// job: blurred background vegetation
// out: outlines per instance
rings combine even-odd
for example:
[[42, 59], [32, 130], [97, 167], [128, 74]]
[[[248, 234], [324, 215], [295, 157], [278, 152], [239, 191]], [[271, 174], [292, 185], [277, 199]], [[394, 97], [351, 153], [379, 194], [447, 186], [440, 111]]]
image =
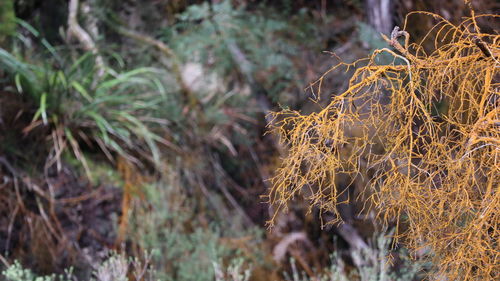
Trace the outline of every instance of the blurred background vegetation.
[[[376, 48], [387, 47], [378, 33], [388, 34], [394, 25], [401, 25], [406, 13], [416, 10], [437, 12], [453, 23], [469, 13], [462, 0], [440, 1], [315, 0], [311, 1], [221, 0], [217, 1], [173, 0], [85, 0], [0, 0], [0, 269], [5, 280], [420, 280], [431, 267], [387, 239], [390, 229], [382, 229], [374, 219], [356, 216], [363, 206], [354, 200], [338, 207], [346, 224], [321, 227], [320, 213], [298, 197], [288, 213], [279, 215], [272, 230], [265, 226], [274, 210], [265, 202], [270, 178], [286, 151], [272, 134], [266, 134], [267, 113], [284, 107], [311, 113], [320, 108], [309, 101], [321, 95], [326, 103], [331, 92], [315, 93], [306, 87], [338, 61], [337, 56], [348, 62], [365, 57]], [[339, 92], [346, 88], [351, 71], [338, 70], [323, 81], [323, 89]], [[433, 25], [432, 18], [416, 17], [410, 20], [407, 28], [417, 42]], [[472, 5], [482, 13], [499, 13], [495, 0], [477, 0]], [[363, 187], [346, 179], [340, 184], [353, 199]]]

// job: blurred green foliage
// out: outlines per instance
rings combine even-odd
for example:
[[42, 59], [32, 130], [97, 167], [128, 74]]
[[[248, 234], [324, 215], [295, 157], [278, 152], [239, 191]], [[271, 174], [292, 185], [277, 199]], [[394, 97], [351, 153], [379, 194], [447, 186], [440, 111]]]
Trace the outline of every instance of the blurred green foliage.
[[236, 7], [228, 0], [213, 4], [206, 2], [196, 5], [189, 6], [186, 11], [178, 15], [176, 24], [163, 29], [162, 39], [170, 44], [184, 61], [200, 62], [224, 77], [231, 75], [238, 68], [228, 49], [228, 43], [233, 43], [240, 47], [253, 65], [252, 73], [257, 76], [262, 75], [260, 81], [269, 93], [271, 98], [277, 101], [286, 89], [292, 87], [302, 87], [303, 81], [298, 77], [297, 68], [291, 59], [298, 54], [301, 44], [309, 42], [312, 46], [316, 40], [313, 27], [306, 11], [288, 17], [271, 9], [261, 9], [250, 12], [243, 6]]
[[0, 43], [1, 43], [5, 40], [7, 36], [10, 36], [14, 34], [16, 26], [14, 8], [14, 1], [12, 0], [2, 0], [0, 3]]
[[235, 238], [247, 235], [252, 235], [254, 240], [249, 243], [259, 243], [260, 236], [253, 230], [243, 231], [233, 226], [239, 223], [235, 218], [227, 218], [231, 221], [212, 221], [207, 226], [200, 223], [200, 217], [205, 215], [197, 212], [197, 208], [195, 203], [176, 187], [175, 181], [165, 179], [144, 187], [145, 195], [143, 209], [136, 210], [133, 216], [129, 234], [132, 239], [140, 248], [152, 253], [151, 262], [155, 269], [160, 280], [196, 281], [213, 280], [215, 275], [214, 268], [214, 262], [230, 263], [234, 260], [241, 259], [248, 262], [240, 251], [222, 243], [222, 239]]

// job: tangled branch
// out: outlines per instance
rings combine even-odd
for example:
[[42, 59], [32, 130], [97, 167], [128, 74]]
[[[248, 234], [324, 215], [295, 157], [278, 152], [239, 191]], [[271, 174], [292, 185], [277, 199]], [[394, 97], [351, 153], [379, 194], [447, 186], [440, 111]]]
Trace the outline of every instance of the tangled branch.
[[[426, 247], [432, 249], [432, 258], [440, 274], [447, 276], [449, 280], [493, 280], [499, 276], [500, 197], [500, 79], [498, 59], [500, 52], [500, 35], [481, 33], [476, 21], [477, 17], [491, 16], [496, 21], [500, 16], [488, 15], [473, 15], [458, 25], [454, 25], [438, 15], [420, 12], [438, 19], [438, 23], [425, 38], [434, 37], [435, 50], [428, 55], [421, 44], [409, 43], [409, 33], [395, 28], [390, 38], [384, 38], [395, 50], [385, 49], [376, 51], [368, 59], [349, 64], [342, 63], [335, 66], [314, 83], [318, 93], [321, 89], [321, 82], [328, 73], [339, 67], [356, 67], [364, 62], [355, 72], [346, 91], [332, 96], [331, 103], [319, 112], [308, 115], [289, 110], [273, 113], [274, 124], [271, 128], [290, 149], [272, 181], [273, 187], [268, 197], [278, 211], [286, 210], [291, 199], [303, 194], [312, 205], [336, 215], [335, 221], [341, 220], [337, 208], [340, 188], [336, 188], [339, 174], [348, 174], [353, 179], [361, 177], [369, 178], [369, 183], [364, 189], [363, 196], [378, 213], [378, 218], [385, 224], [397, 222], [396, 239], [403, 239], [414, 251]], [[375, 63], [379, 53], [389, 53], [394, 59], [390, 64], [382, 65]], [[403, 46], [397, 39], [402, 36], [406, 39]]]
[[97, 74], [97, 78], [102, 77], [105, 73], [105, 65], [104, 61], [102, 57], [99, 53], [96, 45], [91, 37], [79, 24], [77, 19], [79, 4], [79, 0], [71, 0], [69, 3], [68, 28], [67, 33], [68, 33], [68, 37], [73, 36], [75, 37], [82, 43], [84, 50], [90, 52], [95, 55], [95, 63], [98, 70]]

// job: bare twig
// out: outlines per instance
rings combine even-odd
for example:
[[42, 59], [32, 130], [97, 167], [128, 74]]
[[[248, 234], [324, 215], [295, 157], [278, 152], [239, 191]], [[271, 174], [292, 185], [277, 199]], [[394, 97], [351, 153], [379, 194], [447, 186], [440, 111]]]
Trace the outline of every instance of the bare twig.
[[[337, 230], [340, 235], [354, 250], [363, 252], [368, 255], [367, 259], [369, 259], [374, 265], [376, 262], [376, 258], [373, 253], [373, 249], [367, 244], [358, 232], [353, 226], [349, 224], [344, 222], [339, 226]], [[359, 269], [366, 266], [366, 259], [362, 258], [352, 255], [353, 261]]]
[[15, 220], [16, 217], [19, 210], [19, 204], [16, 204], [16, 206], [14, 209], [14, 210], [11, 215], [10, 221], [8, 227], [8, 233], [7, 238], [5, 244], [5, 249], [9, 249], [10, 242], [11, 240], [11, 236]]
[[[418, 61], [418, 60], [414, 55], [410, 54], [408, 50], [409, 42], [409, 33], [403, 30], [402, 30], [397, 26], [396, 25], [391, 33], [391, 38], [386, 38], [388, 37], [383, 34], [382, 35], [383, 39], [391, 46], [395, 48], [396, 50], [402, 54], [408, 59], [411, 61]], [[398, 41], [399, 36], [400, 37], [404, 37], [405, 39], [404, 46], [401, 45]]]
[[18, 174], [14, 168], [12, 166], [7, 160], [5, 157], [0, 157], [0, 164], [3, 164], [11, 174], [15, 177], [19, 176], [18, 175]]
[[[227, 199], [233, 207], [235, 209], [241, 214], [243, 220], [248, 227], [251, 227], [256, 226], [255, 225], [252, 220], [247, 214], [243, 208], [237, 201], [232, 194], [231, 194], [223, 183], [217, 185]], [[216, 172], [220, 173], [220, 176], [230, 179], [225, 173], [224, 169], [220, 165], [220, 160], [218, 159], [214, 161], [213, 161], [215, 168]]]
[[308, 239], [306, 233], [302, 232], [294, 232], [286, 234], [281, 241], [274, 247], [273, 252], [273, 259], [278, 262], [282, 261], [285, 257], [286, 253], [288, 250], [289, 246], [293, 243], [297, 241], [303, 241], [307, 244], [310, 245], [311, 243]]
[[99, 55], [97, 47], [91, 36], [80, 26], [77, 19], [79, 4], [79, 0], [70, 0], [69, 5], [68, 26], [67, 35], [69, 39], [72, 36], [76, 37], [82, 44], [84, 49], [85, 50], [95, 55], [95, 61], [97, 69], [97, 78], [102, 77], [105, 73], [105, 66], [104, 61], [101, 55]]
[[0, 253], [0, 261], [3, 263], [5, 267], [9, 267], [10, 265], [6, 258], [2, 255]]
[[488, 48], [487, 44], [478, 37], [477, 36], [473, 36], [473, 41], [483, 53], [485, 56], [486, 57], [491, 57], [493, 56], [490, 49]]

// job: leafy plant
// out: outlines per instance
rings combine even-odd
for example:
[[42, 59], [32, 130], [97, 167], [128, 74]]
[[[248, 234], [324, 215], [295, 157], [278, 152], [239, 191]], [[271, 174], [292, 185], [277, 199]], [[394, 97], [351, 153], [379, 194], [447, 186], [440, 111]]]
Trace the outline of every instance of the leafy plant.
[[[64, 151], [69, 148], [85, 167], [86, 171], [90, 171], [80, 146], [84, 144], [91, 147], [96, 146], [112, 161], [117, 154], [139, 165], [138, 157], [148, 160], [156, 165], [160, 163], [159, 143], [169, 144], [154, 130], [167, 121], [157, 116], [159, 106], [166, 100], [166, 93], [160, 77], [161, 70], [143, 67], [119, 72], [109, 67], [103, 77], [95, 77], [95, 68], [93, 56], [88, 53], [74, 59], [66, 57], [45, 41], [46, 48], [42, 64], [25, 61], [20, 54], [16, 55], [0, 48], [0, 67], [8, 73], [19, 94], [25, 95], [38, 107], [34, 110], [32, 123], [23, 131], [29, 133], [36, 128], [41, 127], [50, 128], [50, 135], [52, 139], [52, 155], [49, 161], [57, 162]], [[32, 29], [33, 35], [39, 35]]]
[[7, 281], [68, 281], [72, 280], [72, 274], [71, 270], [66, 271], [66, 275], [60, 275], [40, 276], [36, 276], [31, 270], [23, 268], [18, 261], [15, 261], [14, 264], [10, 265], [6, 270], [2, 271], [2, 275], [6, 278]]
[[250, 269], [244, 269], [244, 259], [233, 259], [227, 269], [222, 269], [221, 264], [216, 262], [213, 262], [215, 273], [215, 281], [227, 281], [231, 280], [232, 281], [248, 281], [250, 277]]
[[172, 176], [166, 178], [159, 182], [144, 187], [145, 197], [144, 203], [138, 204], [131, 221], [129, 232], [131, 239], [140, 251], [146, 251], [151, 252], [151, 263], [157, 271], [157, 276], [162, 280], [213, 280], [214, 276], [220, 276], [226, 263], [229, 264], [227, 274], [240, 273], [240, 269], [244, 267], [242, 262], [248, 262], [239, 251], [220, 242], [224, 239], [233, 236], [241, 236], [245, 234], [240, 232], [233, 234], [227, 226], [230, 222], [213, 223], [205, 226], [199, 223], [196, 216], [206, 216], [201, 211], [196, 212], [193, 202], [178, 188], [176, 178]]
[[[311, 280], [332, 281], [351, 281], [355, 280], [368, 281], [404, 281], [421, 280], [425, 268], [425, 264], [417, 260], [410, 260], [408, 254], [403, 251], [390, 251], [391, 237], [382, 233], [376, 235], [373, 239], [373, 247], [369, 249], [350, 249], [351, 255], [357, 259], [363, 260], [365, 266], [349, 269], [337, 251], [330, 255], [331, 265], [313, 278], [308, 277], [305, 273], [300, 271], [297, 267], [294, 259], [290, 260], [292, 270], [291, 275], [285, 274], [286, 281], [307, 281]], [[391, 255], [397, 254], [403, 261], [397, 270], [392, 266]]]
[[[131, 280], [128, 275], [134, 276], [136, 281], [138, 280], [153, 281], [155, 273], [153, 270], [146, 268], [150, 265], [145, 265], [136, 258], [132, 259], [128, 259], [123, 255], [111, 252], [109, 256], [101, 263], [95, 266], [89, 281], [126, 281]], [[6, 278], [6, 281], [74, 281], [83, 280], [73, 275], [72, 269], [65, 270], [65, 274], [60, 275], [38, 276], [29, 269], [23, 268], [19, 262], [16, 261], [0, 274]]]
[[[214, 4], [204, 3], [189, 6], [186, 11], [178, 16], [178, 23], [164, 30], [164, 40], [170, 42], [175, 50], [184, 61], [190, 61], [201, 62], [226, 78], [238, 68], [230, 53], [228, 44], [235, 44], [245, 53], [254, 66], [250, 71], [254, 74], [262, 73], [261, 81], [270, 94], [271, 98], [278, 100], [280, 98], [279, 94], [289, 87], [302, 87], [292, 58], [297, 54], [299, 45], [295, 42], [306, 42], [314, 39], [307, 24], [294, 26], [294, 20], [304, 23], [306, 15], [298, 15], [298, 19], [281, 18], [274, 13], [265, 13], [261, 11], [246, 11], [244, 6], [235, 6], [229, 1], [225, 0]], [[297, 32], [292, 34], [288, 33], [292, 25]], [[227, 100], [230, 105], [232, 100]]]

